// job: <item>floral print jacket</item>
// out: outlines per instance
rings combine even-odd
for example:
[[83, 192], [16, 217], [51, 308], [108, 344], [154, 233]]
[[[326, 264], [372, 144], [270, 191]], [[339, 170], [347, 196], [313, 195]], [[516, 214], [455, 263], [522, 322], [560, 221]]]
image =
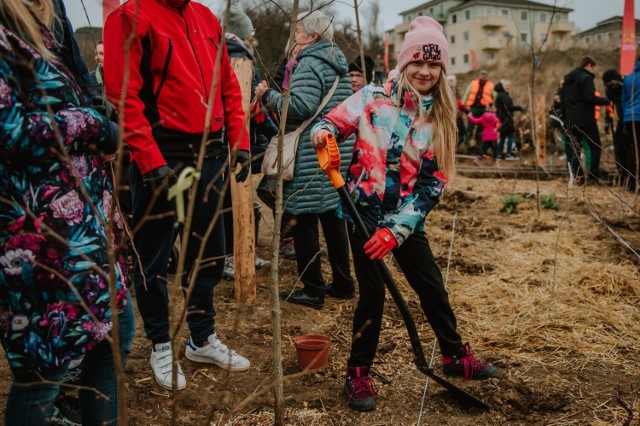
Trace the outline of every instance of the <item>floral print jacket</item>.
[[0, 339], [5, 349], [10, 366], [14, 371], [51, 369], [82, 355], [100, 342], [111, 328], [109, 276], [113, 277], [119, 310], [126, 304], [122, 257], [110, 271], [107, 255], [108, 244], [115, 244], [121, 224], [115, 211], [111, 236], [106, 234], [106, 224], [111, 214], [112, 202], [111, 180], [96, 149], [114, 153], [117, 141], [117, 128], [95, 110], [82, 107], [80, 90], [60, 65], [45, 60], [0, 21]]
[[[418, 102], [423, 102], [428, 118], [433, 99], [430, 95], [419, 99], [407, 93], [398, 103], [395, 80], [383, 85], [369, 85], [354, 94], [330, 112], [314, 127], [313, 131], [323, 128], [333, 133], [340, 142], [353, 133], [357, 136], [347, 176], [347, 185], [359, 213], [370, 232], [383, 227], [390, 228], [400, 246], [411, 233], [423, 230], [426, 215], [436, 206], [447, 182], [446, 177], [439, 171], [431, 144], [431, 120], [427, 118], [420, 119], [418, 113]], [[349, 221], [348, 215], [340, 205], [339, 214]]]

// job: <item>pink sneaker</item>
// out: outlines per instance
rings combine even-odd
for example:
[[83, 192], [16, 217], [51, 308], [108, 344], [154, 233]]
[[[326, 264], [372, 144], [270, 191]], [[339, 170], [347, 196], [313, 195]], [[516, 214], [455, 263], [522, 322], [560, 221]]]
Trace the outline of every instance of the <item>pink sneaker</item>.
[[369, 375], [369, 367], [347, 367], [347, 376], [344, 388], [345, 395], [349, 408], [358, 411], [372, 411], [376, 408], [377, 393], [373, 382]]
[[475, 358], [468, 343], [459, 348], [458, 353], [452, 357], [442, 357], [443, 371], [446, 375], [453, 376], [464, 377], [465, 380], [482, 380], [490, 378], [497, 373], [497, 369], [490, 364], [482, 362]]

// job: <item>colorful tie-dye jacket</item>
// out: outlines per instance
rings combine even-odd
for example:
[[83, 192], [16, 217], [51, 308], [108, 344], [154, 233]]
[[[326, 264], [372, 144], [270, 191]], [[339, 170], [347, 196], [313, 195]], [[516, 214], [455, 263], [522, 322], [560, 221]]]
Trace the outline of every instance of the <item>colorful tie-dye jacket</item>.
[[[399, 245], [414, 232], [423, 230], [425, 217], [437, 204], [447, 181], [444, 175], [439, 171], [431, 144], [431, 119], [419, 119], [417, 102], [421, 102], [429, 113], [434, 98], [429, 96], [418, 99], [406, 92], [398, 108], [395, 80], [383, 86], [370, 84], [354, 94], [330, 112], [312, 130], [323, 128], [333, 133], [339, 141], [345, 140], [351, 133], [356, 133], [356, 140], [347, 176], [347, 184], [359, 212], [370, 231], [383, 227], [389, 228], [394, 234]], [[339, 212], [345, 219], [351, 220], [341, 206]]]
[[82, 107], [83, 99], [79, 88], [58, 65], [47, 61], [4, 26], [0, 18], [0, 338], [13, 371], [46, 370], [63, 364], [82, 355], [100, 342], [111, 329], [111, 309], [108, 277], [112, 275], [119, 309], [126, 303], [122, 255], [111, 270], [106, 249], [117, 240], [121, 226], [118, 215], [111, 234], [107, 234], [105, 224], [113, 206], [111, 180], [97, 151], [114, 152], [117, 145], [117, 127], [93, 109]]

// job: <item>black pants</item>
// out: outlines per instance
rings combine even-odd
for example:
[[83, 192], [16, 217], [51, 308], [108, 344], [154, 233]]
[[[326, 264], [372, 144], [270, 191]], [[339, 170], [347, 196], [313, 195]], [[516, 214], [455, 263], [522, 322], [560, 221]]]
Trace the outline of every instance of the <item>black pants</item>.
[[481, 158], [487, 153], [490, 148], [492, 152], [492, 160], [496, 160], [498, 153], [497, 146], [497, 142], [495, 141], [483, 141], [482, 144], [481, 152], [479, 156], [479, 158]]
[[[412, 234], [400, 247], [393, 250], [394, 255], [407, 280], [419, 298], [422, 309], [438, 340], [442, 355], [449, 357], [455, 354], [462, 343], [456, 328], [456, 318], [451, 308], [440, 270], [436, 263], [425, 233]], [[364, 252], [364, 242], [350, 225], [349, 235], [353, 256], [356, 275], [359, 287], [359, 299], [354, 315], [352, 348], [348, 362], [349, 367], [364, 366], [371, 366], [378, 346], [385, 298], [385, 284], [375, 265]]]
[[634, 190], [638, 184], [639, 172], [639, 168], [635, 158], [640, 149], [640, 121], [631, 122], [624, 123], [624, 131], [622, 135], [622, 142], [619, 147], [615, 146], [616, 152], [616, 159], [621, 176], [622, 184], [628, 186], [630, 190]]
[[591, 178], [600, 178], [600, 162], [602, 147], [597, 124], [584, 125], [579, 127], [569, 123], [567, 135], [569, 139], [568, 143], [573, 150], [573, 153], [567, 153], [569, 162], [573, 173], [575, 177], [581, 177], [585, 175], [580, 162], [580, 155], [582, 150], [581, 141], [585, 141], [588, 151], [586, 156], [587, 160], [586, 168]]
[[304, 285], [304, 291], [312, 295], [323, 295], [325, 291], [325, 281], [322, 277], [318, 221], [322, 226], [323, 232], [327, 246], [328, 256], [332, 271], [332, 281], [335, 288], [354, 287], [350, 272], [349, 253], [349, 246], [345, 221], [338, 218], [334, 209], [321, 214], [300, 214], [296, 216], [296, 225], [291, 229], [294, 242], [298, 272]]
[[456, 146], [459, 148], [464, 142], [466, 137], [466, 130], [462, 116], [458, 116], [456, 120], [457, 134], [457, 142]]
[[[168, 293], [166, 277], [169, 259], [176, 237], [182, 228], [176, 226], [175, 201], [158, 198], [149, 214], [161, 216], [152, 219], [146, 216], [150, 199], [143, 190], [142, 176], [136, 164], [132, 163], [130, 167], [130, 174], [133, 214], [133, 229], [145, 220], [134, 236], [134, 244], [141, 261], [134, 255], [134, 280], [137, 302], [147, 336], [154, 344], [169, 341]], [[194, 341], [201, 342], [214, 332], [213, 288], [221, 279], [224, 265], [225, 235], [222, 217], [220, 214], [210, 236], [206, 243], [203, 258], [209, 265], [200, 269], [188, 304], [187, 322]], [[218, 208], [218, 201], [222, 185], [220, 170], [222, 165], [219, 158], [205, 159], [198, 184], [195, 208], [192, 220], [191, 233], [185, 260], [185, 272], [181, 284], [186, 285], [199, 251], [202, 239]], [[168, 165], [179, 173], [178, 168], [186, 164], [178, 160], [167, 159]], [[184, 199], [185, 210], [188, 203], [188, 198], [185, 193]], [[140, 269], [144, 270], [145, 280]]]

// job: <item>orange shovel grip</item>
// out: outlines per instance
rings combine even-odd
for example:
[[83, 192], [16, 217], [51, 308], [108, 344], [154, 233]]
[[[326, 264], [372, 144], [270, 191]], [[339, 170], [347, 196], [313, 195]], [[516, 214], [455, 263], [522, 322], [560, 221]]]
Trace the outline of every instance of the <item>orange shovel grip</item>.
[[318, 161], [320, 167], [327, 175], [333, 186], [337, 189], [345, 185], [345, 182], [340, 172], [340, 154], [335, 137], [332, 133], [326, 133], [322, 136], [325, 143], [325, 147], [317, 150]]

